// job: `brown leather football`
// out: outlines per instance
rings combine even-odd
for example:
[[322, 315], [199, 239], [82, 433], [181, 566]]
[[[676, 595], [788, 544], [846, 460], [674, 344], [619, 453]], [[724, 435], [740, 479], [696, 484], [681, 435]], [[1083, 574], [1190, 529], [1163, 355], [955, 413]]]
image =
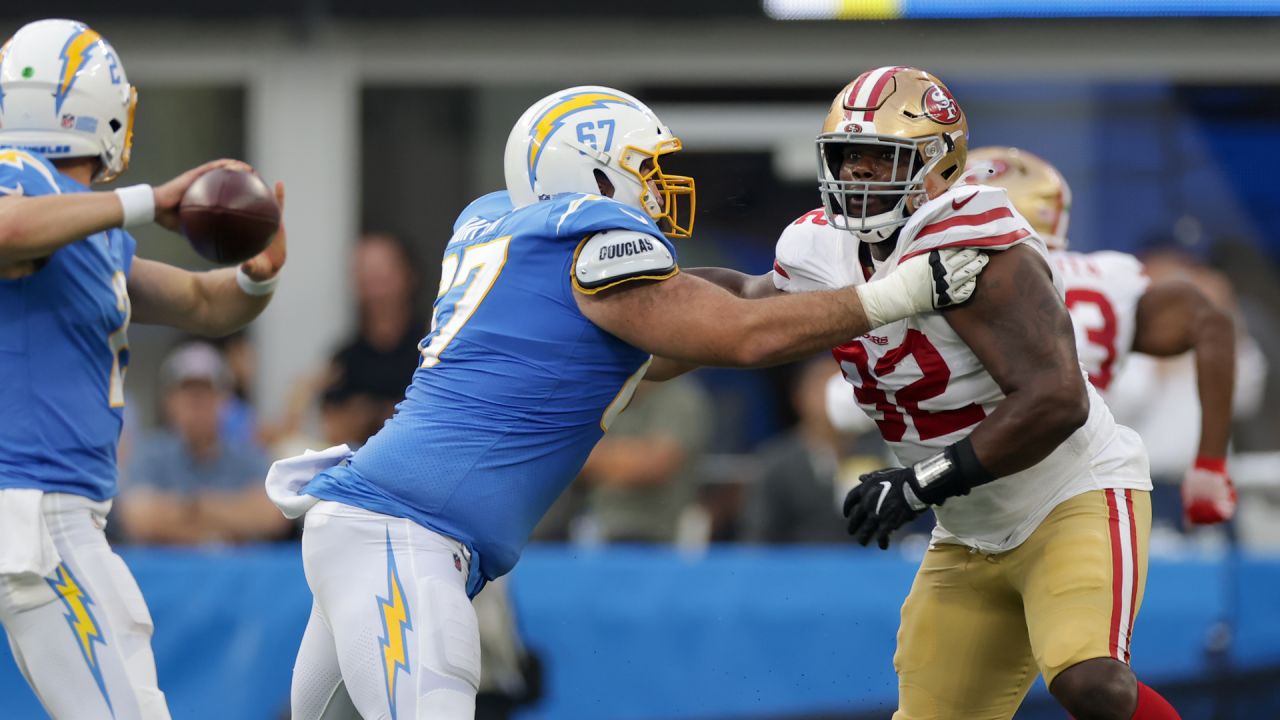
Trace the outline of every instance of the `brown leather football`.
[[197, 253], [215, 263], [223, 265], [238, 264], [255, 256], [267, 247], [280, 222], [280, 211], [272, 191], [262, 179], [253, 173], [221, 168], [204, 174], [189, 187], [180, 204], [179, 215], [181, 230]]

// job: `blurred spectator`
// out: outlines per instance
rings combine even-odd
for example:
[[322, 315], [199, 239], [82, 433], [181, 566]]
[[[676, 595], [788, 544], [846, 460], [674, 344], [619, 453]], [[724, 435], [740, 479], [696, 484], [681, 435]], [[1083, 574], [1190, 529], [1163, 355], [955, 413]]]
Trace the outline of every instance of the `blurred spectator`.
[[291, 527], [266, 497], [262, 483], [269, 463], [255, 446], [222, 437], [220, 417], [230, 388], [230, 375], [219, 353], [210, 345], [194, 341], [176, 348], [166, 359], [159, 373], [167, 428], [137, 439], [119, 505], [127, 537], [139, 542], [184, 544], [270, 540], [285, 536]]
[[587, 502], [591, 519], [602, 541], [667, 543], [675, 541], [682, 516], [695, 498], [698, 483], [692, 469], [706, 447], [713, 432], [714, 415], [707, 395], [696, 379], [686, 376], [661, 383], [642, 382], [628, 407], [614, 422], [608, 432], [593, 450], [580, 474], [588, 487]]
[[410, 248], [396, 236], [368, 232], [358, 239], [352, 261], [358, 323], [356, 333], [339, 347], [324, 370], [300, 375], [290, 389], [280, 421], [262, 429], [263, 442], [279, 457], [340, 443], [358, 448], [393, 415], [395, 406], [403, 397], [420, 359], [418, 343], [428, 330], [418, 310], [418, 280]]
[[256, 358], [247, 331], [241, 330], [231, 335], [216, 341], [215, 345], [219, 348], [228, 370], [230, 386], [222, 407], [220, 422], [222, 437], [228, 442], [234, 444], [248, 443], [259, 444], [257, 416], [252, 403], [252, 390], [256, 376]]
[[[876, 433], [861, 434], [838, 431], [828, 418], [827, 387], [835, 366], [829, 357], [821, 356], [801, 366], [792, 383], [791, 397], [798, 419], [797, 425], [783, 436], [765, 445], [760, 452], [760, 475], [749, 489], [743, 513], [742, 534], [745, 541], [763, 543], [840, 543], [849, 541], [841, 512], [842, 500], [861, 474], [884, 467], [883, 446]], [[858, 417], [865, 419], [865, 415], [853, 403], [850, 395], [847, 404]]]
[[358, 329], [355, 337], [338, 349], [333, 358], [337, 378], [351, 393], [367, 395], [380, 406], [381, 421], [393, 415], [395, 404], [401, 400], [420, 359], [417, 344], [426, 333], [426, 323], [422, 321], [417, 304], [418, 281], [413, 258], [407, 245], [392, 235], [370, 233], [362, 236], [356, 246], [354, 257], [355, 294], [358, 307]]

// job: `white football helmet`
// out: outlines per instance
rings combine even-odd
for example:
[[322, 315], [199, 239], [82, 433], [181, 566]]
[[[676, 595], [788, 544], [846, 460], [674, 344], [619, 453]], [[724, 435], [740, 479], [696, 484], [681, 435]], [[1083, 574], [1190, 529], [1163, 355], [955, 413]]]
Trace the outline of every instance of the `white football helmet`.
[[105, 183], [126, 170], [130, 155], [137, 96], [114, 49], [104, 38], [83, 23], [58, 18], [27, 23], [0, 50], [0, 145], [20, 148], [50, 158], [97, 157], [102, 164], [92, 180]]
[[613, 199], [646, 211], [670, 238], [690, 238], [696, 204], [693, 178], [663, 174], [659, 157], [681, 150], [682, 144], [646, 105], [626, 93], [602, 86], [579, 86], [555, 92], [532, 105], [515, 124], [507, 141], [504, 160], [506, 184], [513, 204], [519, 208], [564, 192], [599, 194], [596, 172], [600, 172], [613, 184]]

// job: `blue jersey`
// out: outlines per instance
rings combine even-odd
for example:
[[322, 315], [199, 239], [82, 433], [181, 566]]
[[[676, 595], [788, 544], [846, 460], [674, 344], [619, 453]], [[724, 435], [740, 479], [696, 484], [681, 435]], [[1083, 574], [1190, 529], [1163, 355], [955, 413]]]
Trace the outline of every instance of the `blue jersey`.
[[[123, 230], [111, 229], [70, 244], [54, 252], [37, 271], [23, 278], [0, 279], [0, 488], [34, 488], [49, 492], [66, 492], [104, 501], [116, 493], [116, 450], [122, 424], [124, 375], [128, 362], [127, 328], [130, 316], [127, 282], [136, 242]], [[30, 196], [88, 192], [86, 187], [59, 173], [45, 158], [24, 151], [0, 148], [0, 194]]]
[[[573, 273], [576, 254], [592, 234], [609, 230], [632, 230], [666, 246], [673, 260], [667, 276], [675, 273], [674, 251], [655, 223], [642, 212], [598, 195], [565, 194], [512, 211], [506, 192], [490, 194], [471, 204], [461, 215], [445, 253], [440, 295], [435, 303], [432, 330], [420, 344], [422, 363], [394, 417], [345, 465], [321, 473], [304, 490], [308, 494], [411, 520], [465, 543], [473, 552], [472, 566], [487, 580], [510, 571], [535, 524], [578, 472], [613, 416], [624, 408], [650, 356], [597, 327], [580, 312], [575, 299]], [[473, 574], [470, 591], [477, 592], [481, 581]]]

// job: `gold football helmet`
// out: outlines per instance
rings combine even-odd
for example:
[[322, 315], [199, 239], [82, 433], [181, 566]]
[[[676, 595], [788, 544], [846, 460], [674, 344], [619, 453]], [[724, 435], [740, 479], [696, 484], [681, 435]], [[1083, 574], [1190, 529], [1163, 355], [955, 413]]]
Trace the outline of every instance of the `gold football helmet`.
[[[887, 66], [865, 72], [839, 92], [834, 100], [817, 141], [819, 164], [819, 185], [828, 221], [835, 227], [856, 233], [867, 242], [880, 242], [892, 236], [915, 210], [930, 198], [938, 196], [959, 179], [966, 160], [968, 132], [966, 116], [945, 85], [934, 76], [919, 69], [901, 66]], [[841, 180], [840, 168], [848, 145], [871, 145], [881, 152], [892, 150], [895, 170], [890, 181]], [[867, 215], [872, 196], [896, 201], [891, 210]]]
[[1067, 232], [1071, 202], [1071, 192], [1068, 184], [1056, 168], [1038, 156], [1019, 148], [994, 146], [975, 149], [969, 156], [964, 182], [991, 185], [1005, 188], [1016, 210], [1025, 217], [1051, 250], [1065, 250], [1067, 246]]

